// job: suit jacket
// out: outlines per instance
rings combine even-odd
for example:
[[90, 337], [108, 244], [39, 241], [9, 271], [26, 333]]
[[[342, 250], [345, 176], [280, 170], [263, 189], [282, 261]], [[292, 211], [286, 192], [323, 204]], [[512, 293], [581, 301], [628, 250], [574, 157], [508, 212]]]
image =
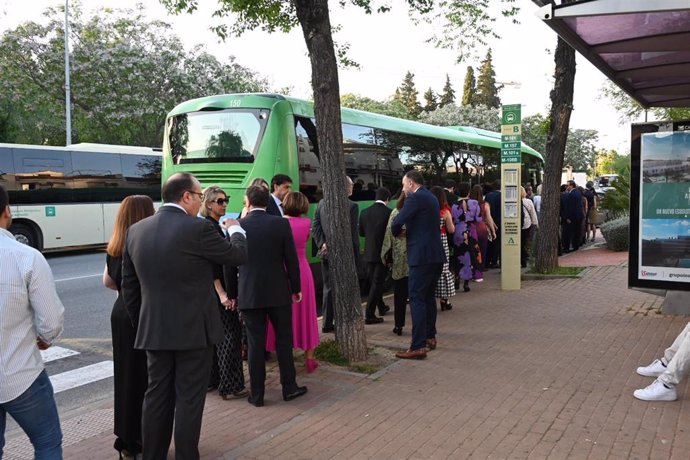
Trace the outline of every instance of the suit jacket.
[[266, 212], [271, 215], [279, 217], [282, 217], [283, 215], [280, 210], [280, 209], [274, 199], [272, 194], [269, 195], [269, 200], [268, 205], [266, 209]]
[[579, 190], [575, 188], [570, 191], [566, 196], [566, 209], [565, 218], [569, 219], [573, 222], [581, 221], [584, 217], [582, 195]]
[[388, 222], [392, 209], [381, 203], [374, 203], [372, 206], [362, 211], [359, 220], [359, 235], [365, 237], [365, 247], [363, 260], [367, 262], [381, 263], [381, 252]]
[[149, 350], [186, 350], [206, 348], [222, 340], [223, 334], [217, 296], [213, 286], [213, 270], [215, 264], [241, 265], [247, 261], [247, 244], [244, 236], [238, 233], [233, 234], [229, 241], [221, 237], [209, 221], [189, 215], [178, 207], [162, 206], [155, 215], [142, 220], [131, 226], [128, 231], [123, 256], [122, 294], [125, 307], [137, 330], [135, 348]]
[[[325, 226], [326, 218], [327, 220], [328, 211], [325, 205], [325, 201], [321, 200], [316, 209], [312, 226], [312, 236], [318, 248], [320, 247], [329, 240]], [[355, 263], [357, 264], [359, 257], [359, 234], [358, 230], [359, 212], [359, 206], [354, 202], [348, 199], [350, 218], [350, 228], [355, 258]]]
[[287, 219], [271, 215], [261, 210], [252, 210], [247, 216], [240, 220], [240, 224], [246, 232], [249, 257], [248, 262], [239, 268], [239, 277], [237, 269], [226, 269], [226, 284], [230, 298], [237, 298], [239, 310], [290, 306], [292, 302], [291, 295], [301, 291], [299, 264], [291, 228]]
[[394, 236], [400, 235], [403, 225], [406, 227], [408, 265], [413, 266], [442, 263], [446, 260], [440, 237], [440, 207], [437, 198], [424, 187], [420, 187], [417, 191], [408, 195], [400, 212], [393, 221], [391, 229]]

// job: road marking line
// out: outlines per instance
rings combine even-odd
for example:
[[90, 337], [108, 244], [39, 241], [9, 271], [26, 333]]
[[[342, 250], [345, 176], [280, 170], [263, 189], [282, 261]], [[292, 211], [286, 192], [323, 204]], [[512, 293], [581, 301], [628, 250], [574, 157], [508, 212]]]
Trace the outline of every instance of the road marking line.
[[91, 383], [108, 378], [113, 376], [114, 372], [113, 365], [113, 361], [104, 361], [76, 369], [51, 376], [50, 379], [54, 389], [54, 394]]
[[102, 276], [102, 272], [97, 274], [88, 275], [73, 277], [60, 279], [56, 279], [55, 282], [59, 282], [75, 280], [89, 278], [93, 277]]
[[73, 350], [57, 346], [53, 346], [40, 352], [44, 363], [53, 361], [71, 356], [80, 354], [80, 352]]

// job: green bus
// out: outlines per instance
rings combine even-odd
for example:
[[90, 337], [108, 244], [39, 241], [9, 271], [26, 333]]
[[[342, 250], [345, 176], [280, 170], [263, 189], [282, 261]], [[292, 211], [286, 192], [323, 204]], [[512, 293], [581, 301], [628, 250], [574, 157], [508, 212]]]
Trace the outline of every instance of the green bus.
[[[285, 173], [293, 179], [293, 188], [304, 193], [310, 201], [310, 218], [322, 194], [322, 178], [314, 116], [313, 103], [277, 94], [229, 94], [200, 98], [181, 103], [168, 114], [163, 147], [163, 181], [175, 172], [186, 171], [195, 175], [204, 187], [215, 184], [223, 188], [230, 197], [228, 215], [235, 216], [242, 210], [244, 190], [254, 178], [261, 177], [269, 181], [275, 173]], [[488, 149], [498, 151], [501, 146], [501, 134], [469, 127], [440, 127], [343, 107], [341, 111], [344, 155], [347, 173], [357, 185], [364, 184], [361, 196], [360, 211], [373, 201], [371, 194], [366, 194], [366, 188], [386, 187], [395, 195], [400, 190], [402, 177], [407, 170], [414, 168], [427, 169], [432, 176], [440, 179], [453, 164], [450, 158], [482, 157], [477, 153]], [[541, 182], [543, 159], [539, 153], [523, 144], [523, 181], [531, 181], [535, 185]], [[313, 245], [308, 258], [315, 262], [316, 249]], [[479, 172], [480, 165], [473, 165]]]

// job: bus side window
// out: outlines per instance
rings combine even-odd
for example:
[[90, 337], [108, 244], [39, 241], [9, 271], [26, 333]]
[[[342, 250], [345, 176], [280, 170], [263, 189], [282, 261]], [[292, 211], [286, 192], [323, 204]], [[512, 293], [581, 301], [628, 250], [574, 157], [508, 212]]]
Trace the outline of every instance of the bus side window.
[[318, 146], [316, 139], [316, 128], [312, 119], [300, 117], [296, 117], [295, 122], [295, 130], [297, 145], [299, 168], [299, 173], [300, 191], [306, 195], [310, 203], [316, 203], [323, 197], [322, 180], [322, 172], [319, 155]]
[[[72, 192], [72, 169], [70, 152], [54, 150], [14, 149], [14, 155], [15, 177], [18, 190], [29, 192], [21, 194], [21, 202], [14, 202], [18, 204], [42, 203], [50, 201], [50, 198], [62, 202], [73, 202], [74, 198]], [[55, 189], [50, 191], [45, 189]]]
[[7, 191], [15, 189], [15, 174], [12, 149], [8, 147], [0, 147], [0, 182]]
[[122, 176], [119, 154], [107, 154], [90, 152], [72, 151], [72, 185], [76, 202], [93, 203], [122, 200], [126, 195], [119, 193], [118, 189]]

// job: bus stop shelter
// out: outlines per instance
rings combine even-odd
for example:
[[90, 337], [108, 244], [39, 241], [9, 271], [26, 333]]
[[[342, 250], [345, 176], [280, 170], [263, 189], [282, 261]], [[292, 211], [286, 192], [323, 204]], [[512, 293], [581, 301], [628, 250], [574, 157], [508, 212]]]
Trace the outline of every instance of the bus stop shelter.
[[[669, 108], [680, 107], [690, 107], [690, 0], [584, 0], [566, 1], [532, 0], [539, 8], [537, 15], [562, 38], [644, 108], [659, 107]], [[690, 314], [690, 292], [678, 290], [668, 290], [662, 311], [668, 314]], [[640, 221], [631, 223], [631, 228], [639, 229]], [[631, 252], [637, 242], [630, 241]], [[687, 290], [689, 286], [684, 282], [681, 288]]]
[[690, 0], [581, 0], [558, 4], [545, 0], [532, 0], [540, 7], [538, 14], [544, 22], [618, 86], [644, 107], [690, 107]]

